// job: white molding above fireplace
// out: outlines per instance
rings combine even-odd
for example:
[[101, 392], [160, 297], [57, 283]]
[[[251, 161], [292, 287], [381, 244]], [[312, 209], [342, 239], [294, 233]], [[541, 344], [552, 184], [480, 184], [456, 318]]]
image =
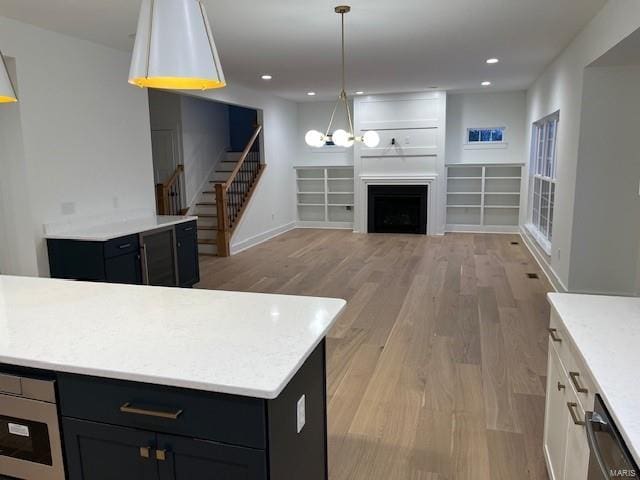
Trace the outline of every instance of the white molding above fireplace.
[[374, 175], [368, 175], [360, 175], [358, 178], [362, 188], [357, 189], [359, 198], [356, 201], [355, 221], [354, 230], [357, 232], [367, 233], [368, 191], [369, 185], [424, 185], [428, 186], [427, 225], [427, 235], [435, 235], [439, 233], [437, 227], [438, 181], [438, 174], [408, 174], [396, 175], [392, 174]]

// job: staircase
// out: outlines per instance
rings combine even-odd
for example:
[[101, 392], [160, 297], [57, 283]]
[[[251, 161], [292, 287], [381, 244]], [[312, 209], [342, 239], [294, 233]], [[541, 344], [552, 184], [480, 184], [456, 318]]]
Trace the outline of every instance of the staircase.
[[199, 251], [201, 255], [230, 256], [230, 240], [236, 225], [240, 219], [266, 165], [261, 163], [258, 140], [262, 127], [258, 126], [243, 152], [229, 152], [226, 156], [216, 167], [209, 181], [209, 185], [202, 193], [198, 201], [189, 213], [198, 216], [197, 220]]

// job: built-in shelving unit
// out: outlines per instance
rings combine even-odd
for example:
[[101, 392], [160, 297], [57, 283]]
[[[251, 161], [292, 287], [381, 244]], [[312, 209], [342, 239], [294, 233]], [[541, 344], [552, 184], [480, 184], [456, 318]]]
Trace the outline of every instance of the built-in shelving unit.
[[518, 231], [520, 204], [520, 196], [522, 165], [512, 164], [465, 164], [447, 166], [447, 184], [446, 227], [447, 231], [502, 232], [509, 233]]
[[353, 228], [354, 188], [354, 168], [350, 167], [296, 167], [296, 176], [298, 225], [302, 227], [323, 228]]

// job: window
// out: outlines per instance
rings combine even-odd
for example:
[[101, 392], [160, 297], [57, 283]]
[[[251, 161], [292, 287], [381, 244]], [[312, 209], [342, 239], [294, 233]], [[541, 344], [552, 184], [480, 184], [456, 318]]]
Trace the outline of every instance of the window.
[[559, 114], [555, 113], [533, 124], [531, 155], [531, 166], [529, 220], [530, 222], [528, 226], [530, 231], [547, 254], [551, 254], [551, 243], [553, 231], [553, 219], [556, 189], [556, 141], [559, 118]]
[[504, 143], [504, 137], [505, 127], [499, 127], [495, 128], [467, 128], [467, 144], [487, 144]]

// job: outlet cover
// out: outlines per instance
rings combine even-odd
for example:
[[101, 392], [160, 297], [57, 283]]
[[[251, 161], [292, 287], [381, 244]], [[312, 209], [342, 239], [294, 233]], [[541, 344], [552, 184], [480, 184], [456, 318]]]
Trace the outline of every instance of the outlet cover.
[[306, 422], [306, 400], [305, 395], [302, 395], [297, 403], [297, 433], [299, 434], [302, 430]]

